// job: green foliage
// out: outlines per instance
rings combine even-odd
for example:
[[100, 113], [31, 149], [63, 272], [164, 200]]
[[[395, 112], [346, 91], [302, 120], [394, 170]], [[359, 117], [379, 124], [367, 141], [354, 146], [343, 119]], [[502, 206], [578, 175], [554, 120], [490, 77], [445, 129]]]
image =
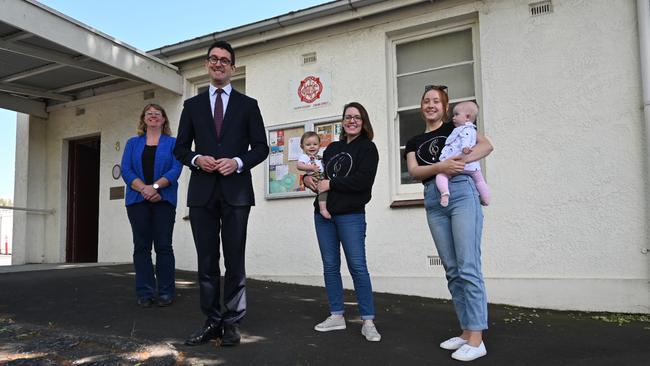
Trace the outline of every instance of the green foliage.
[[635, 322], [646, 322], [650, 323], [650, 315], [646, 314], [626, 314], [613, 313], [609, 314], [604, 314], [592, 316], [591, 318], [597, 320], [603, 321], [609, 323], [616, 323], [620, 326], [630, 323]]

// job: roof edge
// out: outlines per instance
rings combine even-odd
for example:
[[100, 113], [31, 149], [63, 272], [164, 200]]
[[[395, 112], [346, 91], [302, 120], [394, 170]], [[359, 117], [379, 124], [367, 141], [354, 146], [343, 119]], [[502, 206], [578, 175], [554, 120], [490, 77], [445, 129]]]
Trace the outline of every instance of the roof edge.
[[[167, 58], [197, 49], [206, 47], [215, 40], [223, 39], [231, 41], [239, 38], [283, 28], [294, 25], [303, 24], [312, 20], [347, 12], [355, 12], [362, 8], [368, 7], [380, 3], [392, 3], [391, 9], [401, 8], [422, 2], [433, 2], [438, 0], [385, 1], [387, 0], [337, 0], [323, 4], [297, 11], [293, 11], [282, 15], [222, 31], [212, 33], [185, 41], [155, 49], [148, 51], [149, 54], [156, 57]], [[332, 24], [340, 23], [349, 19], [334, 21]], [[314, 30], [322, 25], [314, 25]], [[377, 11], [386, 11], [386, 7]], [[283, 36], [278, 35], [275, 39]], [[268, 41], [267, 37], [264, 41]]]

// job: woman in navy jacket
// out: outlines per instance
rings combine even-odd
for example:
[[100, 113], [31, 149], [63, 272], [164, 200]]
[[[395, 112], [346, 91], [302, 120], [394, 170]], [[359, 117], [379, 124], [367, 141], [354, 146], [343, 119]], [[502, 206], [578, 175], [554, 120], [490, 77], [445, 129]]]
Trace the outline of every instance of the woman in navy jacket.
[[[176, 139], [172, 137], [168, 119], [165, 110], [157, 104], [147, 104], [141, 114], [136, 136], [129, 139], [125, 147], [121, 165], [123, 178], [127, 186], [125, 201], [128, 216], [132, 227], [134, 247], [133, 259], [135, 271], [137, 301], [141, 307], [153, 306], [157, 291], [157, 302], [158, 306], [170, 306], [175, 296], [175, 260], [172, 245], [172, 239], [177, 199], [178, 179], [182, 166], [173, 155]], [[152, 243], [156, 254], [156, 266], [154, 271], [151, 255]]]

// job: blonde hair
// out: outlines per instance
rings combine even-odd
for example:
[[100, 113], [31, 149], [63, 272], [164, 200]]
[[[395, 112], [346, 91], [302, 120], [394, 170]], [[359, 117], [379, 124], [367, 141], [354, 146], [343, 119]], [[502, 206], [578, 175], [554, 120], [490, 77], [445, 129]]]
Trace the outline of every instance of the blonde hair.
[[162, 133], [166, 135], [171, 135], [171, 130], [168, 118], [165, 111], [163, 107], [157, 104], [151, 103], [145, 106], [142, 111], [140, 116], [139, 123], [137, 129], [137, 135], [142, 136], [146, 134], [146, 130], [147, 126], [144, 120], [146, 112], [151, 108], [155, 109], [161, 113], [165, 121], [162, 127]]

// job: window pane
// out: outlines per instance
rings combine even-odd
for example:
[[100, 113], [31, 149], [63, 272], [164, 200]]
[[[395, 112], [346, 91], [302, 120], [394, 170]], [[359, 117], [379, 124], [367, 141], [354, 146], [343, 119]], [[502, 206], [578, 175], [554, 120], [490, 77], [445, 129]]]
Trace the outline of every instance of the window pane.
[[423, 119], [419, 108], [414, 110], [403, 111], [399, 112], [399, 122], [400, 144], [401, 148], [405, 146], [407, 141], [412, 137], [419, 134], [424, 133], [426, 126], [424, 119]]
[[404, 149], [405, 151], [404, 147], [400, 148], [400, 183], [403, 184], [409, 184], [421, 182], [418, 180], [416, 180], [412, 178], [408, 172], [406, 161], [404, 157]]
[[400, 74], [439, 67], [460, 62], [473, 60], [472, 41], [471, 29], [443, 35], [435, 37], [397, 45], [397, 73]]
[[244, 78], [237, 78], [239, 79], [231, 80], [232, 87], [236, 90], [242, 93], [242, 94], [246, 94], [246, 87], [245, 83], [246, 79]]
[[398, 100], [398, 106], [401, 107], [419, 105], [424, 90], [424, 86], [428, 84], [445, 85], [449, 87], [448, 91], [450, 99], [473, 97], [475, 93], [474, 88], [474, 77], [473, 64], [467, 64], [458, 66], [451, 68], [432, 71], [424, 73], [401, 77], [397, 78]]
[[422, 117], [419, 108], [411, 110], [399, 112], [400, 153], [400, 180], [401, 184], [408, 184], [418, 182], [410, 178], [404, 156], [406, 142], [414, 136], [424, 132], [426, 128], [425, 122]]

